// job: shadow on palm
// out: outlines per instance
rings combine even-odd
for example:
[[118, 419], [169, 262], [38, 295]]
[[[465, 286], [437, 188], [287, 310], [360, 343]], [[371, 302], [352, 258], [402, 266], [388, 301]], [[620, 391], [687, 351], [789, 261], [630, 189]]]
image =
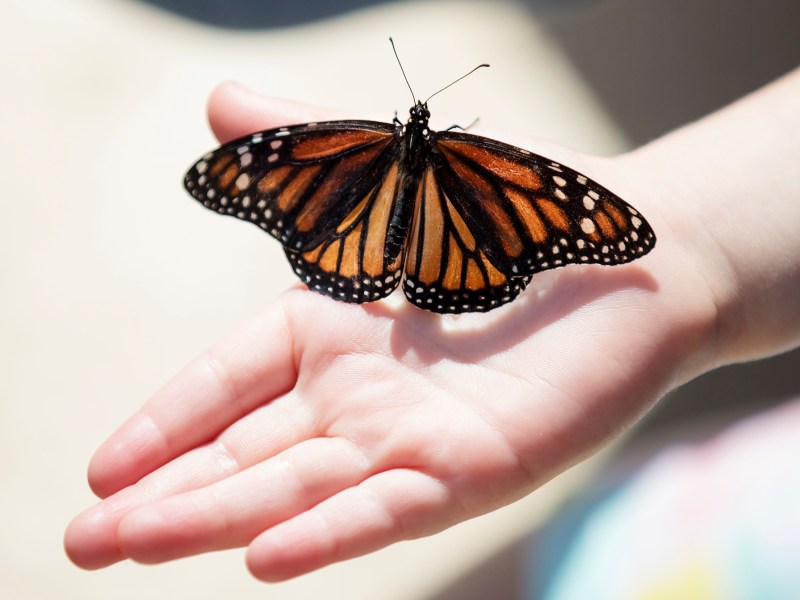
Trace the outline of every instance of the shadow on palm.
[[567, 269], [536, 275], [523, 294], [509, 305], [488, 313], [441, 316], [418, 309], [406, 302], [398, 303], [381, 302], [362, 305], [363, 310], [371, 316], [392, 320], [390, 337], [391, 353], [399, 363], [413, 353], [415, 362], [427, 367], [446, 359], [460, 363], [473, 363], [508, 350], [532, 338], [540, 330], [552, 325], [571, 313], [606, 296], [628, 289], [639, 289], [654, 292], [658, 290], [658, 283], [649, 272], [635, 265], [624, 265], [612, 269], [595, 266], [574, 266]]

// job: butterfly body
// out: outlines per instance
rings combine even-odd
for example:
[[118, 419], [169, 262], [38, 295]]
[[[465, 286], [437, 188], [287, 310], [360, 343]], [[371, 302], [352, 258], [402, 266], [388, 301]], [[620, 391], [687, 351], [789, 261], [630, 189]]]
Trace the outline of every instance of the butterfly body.
[[418, 307], [441, 313], [487, 311], [515, 299], [536, 272], [576, 263], [623, 264], [646, 254], [655, 244], [655, 234], [640, 213], [604, 187], [568, 167], [528, 151], [491, 139], [457, 131], [430, 131], [428, 103], [415, 102], [406, 124], [351, 120], [304, 124], [259, 132], [231, 141], [200, 159], [187, 173], [184, 182], [189, 193], [209, 209], [254, 223], [280, 241], [295, 272], [310, 289], [341, 301], [363, 303], [385, 297], [400, 285], [408, 299]]
[[405, 126], [396, 120], [395, 135], [402, 150], [398, 162], [398, 191], [393, 213], [387, 230], [386, 239], [385, 257], [390, 263], [401, 253], [405, 245], [413, 214], [416, 189], [426, 165], [430, 148], [429, 112], [426, 104], [419, 101], [409, 110], [410, 116]]

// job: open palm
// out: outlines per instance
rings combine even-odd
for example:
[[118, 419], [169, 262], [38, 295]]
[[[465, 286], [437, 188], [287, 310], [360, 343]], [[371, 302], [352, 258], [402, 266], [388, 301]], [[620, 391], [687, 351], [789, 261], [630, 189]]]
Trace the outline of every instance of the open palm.
[[[615, 268], [581, 265], [537, 275], [518, 300], [491, 313], [444, 317], [418, 310], [398, 296], [364, 306], [342, 304], [299, 288], [288, 291], [258, 318], [194, 361], [126, 423], [96, 454], [90, 470], [91, 486], [104, 500], [75, 519], [65, 536], [68, 554], [80, 566], [94, 569], [125, 558], [156, 562], [216, 549], [249, 545], [248, 566], [257, 577], [267, 580], [285, 579], [401, 540], [428, 535], [524, 496], [622, 431], [664, 392], [705, 366], [702, 355], [716, 315], [705, 280], [688, 244], [673, 232], [679, 227], [660, 213], [646, 173], [629, 174], [624, 157], [609, 162], [558, 149], [558, 159], [587, 173], [642, 210], [660, 237], [656, 251], [639, 261]], [[211, 105], [212, 124], [223, 141], [257, 129], [331, 116], [320, 110], [260, 99], [229, 85], [216, 92]], [[547, 153], [531, 140], [529, 148]]]

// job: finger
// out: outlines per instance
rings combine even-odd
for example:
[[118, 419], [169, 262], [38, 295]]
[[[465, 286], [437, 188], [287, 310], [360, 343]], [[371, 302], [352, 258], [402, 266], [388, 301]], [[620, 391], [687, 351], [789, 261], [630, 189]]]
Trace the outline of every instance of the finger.
[[118, 534], [119, 523], [126, 515], [140, 507], [182, 493], [213, 484], [251, 466], [267, 459], [311, 437], [314, 426], [313, 415], [299, 408], [298, 399], [292, 392], [260, 408], [230, 426], [213, 442], [186, 453], [143, 478], [134, 485], [124, 489], [80, 514], [69, 524], [64, 537], [65, 550], [72, 561], [81, 568], [92, 569], [104, 567], [126, 558], [119, 545]]
[[367, 476], [369, 462], [351, 443], [339, 438], [317, 438], [293, 447], [275, 457], [216, 484], [145, 506], [124, 517], [119, 526], [118, 537], [122, 553], [137, 561], [147, 563], [160, 562], [198, 553], [246, 545], [258, 533], [311, 507], [328, 497], [360, 482]]
[[270, 582], [286, 580], [336, 562], [360, 556], [402, 540], [419, 537], [439, 531], [456, 522], [460, 510], [446, 487], [439, 481], [419, 471], [404, 469], [398, 469], [377, 474], [355, 487], [349, 488], [295, 517], [279, 524], [260, 535], [250, 544], [247, 554], [247, 566], [256, 578]]
[[137, 481], [143, 476], [190, 449], [210, 440], [231, 423], [261, 404], [269, 401], [291, 388], [296, 378], [291, 336], [281, 300], [269, 306], [262, 314], [189, 364], [112, 435], [96, 452], [89, 466], [89, 484], [98, 496], [105, 497]]
[[211, 127], [217, 138], [223, 143], [253, 132], [285, 125], [341, 118], [346, 118], [342, 112], [309, 105], [294, 101], [260, 95], [234, 82], [225, 82], [213, 90], [208, 102], [208, 116]]

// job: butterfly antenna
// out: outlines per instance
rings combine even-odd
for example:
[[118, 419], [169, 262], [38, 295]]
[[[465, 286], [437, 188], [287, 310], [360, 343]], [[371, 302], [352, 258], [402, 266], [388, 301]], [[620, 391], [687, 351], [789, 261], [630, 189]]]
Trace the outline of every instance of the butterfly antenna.
[[417, 102], [412, 88], [411, 87], [400, 60], [394, 43], [392, 37], [389, 37], [390, 42], [399, 66], [400, 66], [401, 71], [409, 89], [412, 95], [412, 99], [414, 104]]
[[433, 97], [443, 91], [465, 78], [477, 70], [484, 67], [489, 67], [489, 64], [484, 63], [477, 66], [464, 75], [458, 78], [452, 82], [431, 95], [424, 101], [425, 105]]

